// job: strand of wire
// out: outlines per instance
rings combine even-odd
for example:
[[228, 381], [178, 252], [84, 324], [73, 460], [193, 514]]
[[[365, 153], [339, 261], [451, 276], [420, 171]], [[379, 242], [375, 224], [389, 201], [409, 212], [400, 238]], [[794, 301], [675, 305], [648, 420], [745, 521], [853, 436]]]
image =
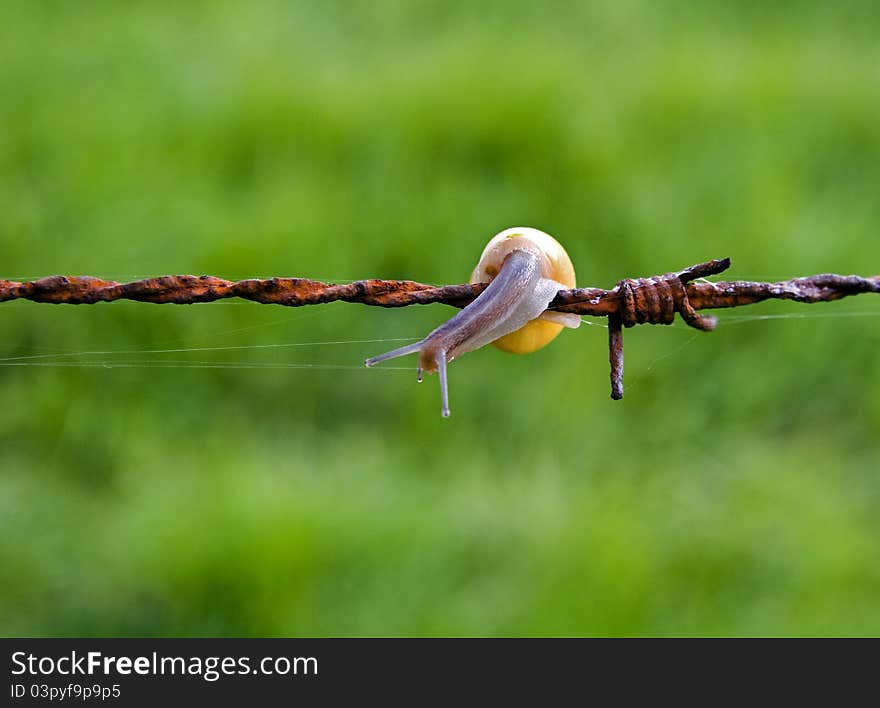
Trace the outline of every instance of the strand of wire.
[[[91, 277], [54, 276], [26, 282], [0, 280], [0, 302], [21, 299], [54, 304], [90, 304], [120, 300], [176, 304], [194, 304], [233, 298], [240, 298], [260, 303], [296, 307], [342, 301], [382, 307], [398, 307], [439, 303], [463, 308], [483, 291], [485, 284], [469, 284], [437, 286], [412, 281], [367, 279], [344, 284], [335, 284], [301, 278], [277, 278], [231, 281], [211, 276], [176, 275], [150, 278], [124, 283]], [[771, 299], [791, 300], [804, 303], [827, 302], [862, 293], [880, 293], [880, 276], [866, 277], [825, 274], [768, 283], [747, 281], [711, 282], [700, 279], [725, 269], [730, 263], [725, 258], [652, 279], [625, 280], [610, 290], [591, 287], [559, 291], [548, 309], [591, 316], [607, 316], [621, 313], [621, 301], [640, 292], [661, 292], [665, 283], [677, 311], [683, 302], [694, 310], [738, 307]], [[636, 309], [634, 323], [654, 322], [638, 314], [643, 310]], [[683, 287], [669, 288], [671, 274]]]
[[[725, 258], [695, 265], [680, 271], [647, 278], [622, 279], [614, 289], [582, 288], [559, 291], [548, 309], [582, 315], [607, 316], [608, 326], [611, 397], [616, 400], [623, 398], [624, 353], [623, 330], [641, 324], [671, 325], [677, 313], [688, 326], [710, 332], [717, 326], [717, 317], [698, 314], [697, 310], [735, 307], [772, 299], [784, 299], [805, 303], [828, 302], [863, 293], [880, 292], [880, 276], [869, 277], [826, 274], [769, 283], [745, 281], [711, 282], [705, 278], [721, 273], [730, 267], [730, 259]], [[299, 278], [277, 278], [230, 281], [210, 276], [160, 276], [124, 284], [91, 277], [58, 276], [27, 282], [0, 280], [0, 301], [23, 299], [49, 303], [88, 304], [124, 299], [157, 303], [192, 304], [236, 297], [257, 302], [295, 307], [341, 301], [388, 307], [441, 302], [463, 308], [483, 291], [485, 284], [433, 286], [412, 281], [366, 280], [343, 284], [334, 284]]]

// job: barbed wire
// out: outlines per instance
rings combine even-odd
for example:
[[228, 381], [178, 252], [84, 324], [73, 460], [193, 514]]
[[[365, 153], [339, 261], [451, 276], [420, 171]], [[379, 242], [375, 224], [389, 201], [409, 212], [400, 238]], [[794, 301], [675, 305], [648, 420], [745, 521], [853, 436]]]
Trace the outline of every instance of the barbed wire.
[[[689, 326], [706, 331], [715, 329], [717, 318], [696, 314], [700, 310], [740, 307], [772, 299], [809, 303], [828, 302], [863, 293], [880, 293], [880, 276], [867, 277], [824, 274], [773, 282], [732, 281], [728, 282], [711, 282], [704, 279], [729, 269], [730, 258], [698, 264], [680, 271], [654, 277], [622, 280], [612, 289], [588, 287], [560, 291], [548, 306], [550, 310], [599, 317], [608, 317], [612, 399], [623, 398], [623, 328], [643, 324], [672, 324], [677, 312]], [[86, 276], [56, 276], [25, 282], [0, 279], [0, 302], [20, 299], [53, 304], [91, 304], [121, 300], [166, 304], [191, 304], [238, 298], [260, 303], [296, 307], [341, 301], [389, 308], [440, 303], [463, 309], [485, 289], [485, 283], [437, 286], [406, 280], [367, 279], [344, 284], [335, 284], [303, 278], [274, 278], [231, 281], [211, 276], [174, 275], [150, 278], [124, 283]]]

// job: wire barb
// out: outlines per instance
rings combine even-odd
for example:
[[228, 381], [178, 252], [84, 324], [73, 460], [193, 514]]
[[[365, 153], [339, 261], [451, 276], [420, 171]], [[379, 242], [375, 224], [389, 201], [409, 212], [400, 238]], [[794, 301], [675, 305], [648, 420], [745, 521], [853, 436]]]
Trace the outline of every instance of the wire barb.
[[700, 264], [679, 272], [646, 278], [621, 280], [617, 285], [619, 312], [609, 314], [609, 342], [611, 373], [611, 397], [615, 400], [621, 400], [624, 394], [623, 383], [624, 360], [623, 327], [629, 328], [639, 324], [651, 324], [670, 325], [674, 322], [675, 314], [679, 313], [684, 321], [690, 326], [703, 331], [712, 331], [717, 325], [717, 317], [699, 315], [690, 304], [686, 284], [692, 280], [718, 274], [729, 268], [731, 262], [729, 258]]
[[[717, 323], [716, 318], [697, 314], [699, 310], [739, 307], [772, 299], [791, 300], [802, 303], [828, 302], [863, 293], [880, 293], [880, 275], [871, 277], [824, 274], [771, 283], [742, 281], [722, 282], [696, 281], [725, 271], [730, 265], [730, 259], [721, 259], [698, 264], [674, 273], [647, 278], [621, 280], [614, 289], [580, 288], [559, 291], [547, 309], [589, 316], [608, 317], [612, 391], [612, 399], [623, 398], [623, 328], [643, 324], [671, 324], [677, 312], [688, 325], [704, 331], [713, 330]], [[192, 304], [234, 298], [293, 307], [343, 301], [383, 307], [397, 307], [443, 303], [460, 308], [465, 307], [485, 289], [485, 284], [434, 286], [413, 281], [368, 279], [340, 285], [301, 278], [275, 278], [232, 281], [210, 276], [175, 275], [151, 278], [125, 283], [90, 277], [54, 276], [27, 282], [0, 280], [0, 302], [21, 299], [54, 304], [91, 304], [121, 300], [130, 300], [153, 303]]]

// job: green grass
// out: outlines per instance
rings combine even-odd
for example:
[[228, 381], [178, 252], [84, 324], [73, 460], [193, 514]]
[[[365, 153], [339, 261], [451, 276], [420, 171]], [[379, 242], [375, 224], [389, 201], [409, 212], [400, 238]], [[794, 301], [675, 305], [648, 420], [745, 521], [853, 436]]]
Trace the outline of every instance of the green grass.
[[[511, 357], [491, 348], [465, 356], [450, 369], [453, 418], [442, 421], [435, 377], [416, 388], [414, 371], [0, 367], [0, 633], [4, 635], [860, 635], [880, 634], [880, 311], [874, 297], [814, 306], [774, 303], [722, 315], [720, 329], [709, 336], [677, 326], [627, 331], [627, 399], [609, 401], [605, 329], [585, 326], [530, 357]], [[777, 278], [831, 271], [880, 272], [880, 14], [873, 3], [10, 2], [0, 23], [0, 279], [68, 273], [121, 279], [184, 272], [234, 278], [285, 274], [345, 281], [372, 276], [445, 283], [464, 281], [489, 237], [510, 225], [533, 225], [554, 234], [569, 249], [582, 284], [608, 286], [625, 276], [652, 274], [731, 255], [734, 278]], [[420, 337], [452, 312], [443, 306], [382, 310], [335, 303], [301, 311], [236, 302], [180, 307], [125, 302], [74, 309], [19, 301], [0, 304], [0, 356]], [[394, 343], [74, 357], [70, 360], [357, 364]], [[848, 316], [724, 323], [732, 314], [843, 314]]]

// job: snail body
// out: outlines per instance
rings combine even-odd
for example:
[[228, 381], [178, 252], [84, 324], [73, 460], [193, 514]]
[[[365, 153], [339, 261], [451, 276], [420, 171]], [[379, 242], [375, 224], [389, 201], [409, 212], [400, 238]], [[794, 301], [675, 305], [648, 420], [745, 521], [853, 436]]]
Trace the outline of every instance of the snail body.
[[438, 372], [440, 379], [443, 417], [449, 416], [447, 364], [458, 356], [491, 343], [508, 352], [527, 353], [542, 348], [555, 338], [564, 327], [577, 328], [581, 322], [578, 315], [546, 312], [547, 307], [558, 291], [575, 287], [575, 274], [570, 259], [561, 245], [548, 234], [533, 228], [517, 227], [500, 232], [488, 243], [471, 277], [471, 282], [488, 282], [486, 289], [471, 303], [420, 341], [366, 360], [368, 367], [393, 358], [418, 353], [418, 381], [422, 380], [422, 372]]

